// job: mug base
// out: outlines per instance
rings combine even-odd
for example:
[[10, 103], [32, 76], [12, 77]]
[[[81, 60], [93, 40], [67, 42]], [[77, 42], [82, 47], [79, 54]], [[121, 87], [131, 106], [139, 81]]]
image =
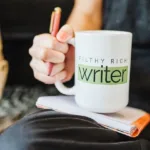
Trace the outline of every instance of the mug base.
[[88, 107], [78, 103], [79, 102], [76, 102], [79, 107], [91, 112], [96, 113], [108, 113], [106, 114], [111, 113], [115, 113], [120, 111], [125, 108], [128, 104], [129, 103], [126, 103], [118, 107], [113, 107], [105, 109], [107, 108], [104, 108], [100, 107], [102, 108], [94, 108]]

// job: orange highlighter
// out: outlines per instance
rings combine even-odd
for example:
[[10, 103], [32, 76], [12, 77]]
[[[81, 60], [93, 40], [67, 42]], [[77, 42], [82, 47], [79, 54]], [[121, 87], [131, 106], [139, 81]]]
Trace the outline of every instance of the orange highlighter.
[[[51, 15], [51, 19], [49, 31], [50, 32], [52, 36], [56, 37], [57, 34], [59, 30], [61, 17], [61, 8], [60, 7], [56, 7], [52, 13]], [[53, 67], [54, 64], [52, 63], [48, 63], [48, 69], [49, 67], [48, 76], [50, 76], [52, 71]]]

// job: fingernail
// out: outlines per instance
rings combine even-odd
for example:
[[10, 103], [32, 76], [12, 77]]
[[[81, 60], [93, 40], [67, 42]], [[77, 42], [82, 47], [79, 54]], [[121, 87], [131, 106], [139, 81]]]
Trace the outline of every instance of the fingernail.
[[66, 41], [68, 37], [68, 33], [64, 31], [61, 31], [59, 35], [58, 34], [59, 39], [63, 40], [61, 41]]
[[66, 42], [67, 41], [71, 38], [72, 38], [73, 34], [73, 32], [72, 28], [68, 25], [64, 25], [60, 30], [57, 35], [57, 39], [62, 42]]

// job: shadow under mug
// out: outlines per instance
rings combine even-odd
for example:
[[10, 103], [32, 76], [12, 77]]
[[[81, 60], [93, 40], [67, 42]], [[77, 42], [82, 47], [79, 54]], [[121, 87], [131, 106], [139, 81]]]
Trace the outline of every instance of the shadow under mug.
[[130, 73], [131, 57], [132, 37], [132, 33], [123, 31], [100, 30], [96, 31], [94, 30], [92, 31], [80, 31], [75, 33], [75, 38], [74, 38], [67, 42], [75, 47], [75, 85], [71, 88], [66, 87], [66, 86], [58, 80], [55, 84], [56, 88], [63, 94], [68, 95], [75, 95], [75, 100], [78, 105], [84, 109], [94, 112], [101, 113], [111, 113], [116, 112], [122, 109], [127, 106], [129, 99], [129, 89]]

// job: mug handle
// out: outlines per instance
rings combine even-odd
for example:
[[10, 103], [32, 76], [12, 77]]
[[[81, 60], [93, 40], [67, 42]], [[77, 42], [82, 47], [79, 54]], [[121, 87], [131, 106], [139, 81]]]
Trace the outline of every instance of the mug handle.
[[[69, 88], [64, 85], [64, 84], [59, 81], [56, 81], [55, 84], [55, 86], [60, 93], [67, 95], [75, 95], [75, 84], [73, 87]], [[71, 38], [73, 39], [70, 39], [67, 43], [75, 47], [75, 38]]]

